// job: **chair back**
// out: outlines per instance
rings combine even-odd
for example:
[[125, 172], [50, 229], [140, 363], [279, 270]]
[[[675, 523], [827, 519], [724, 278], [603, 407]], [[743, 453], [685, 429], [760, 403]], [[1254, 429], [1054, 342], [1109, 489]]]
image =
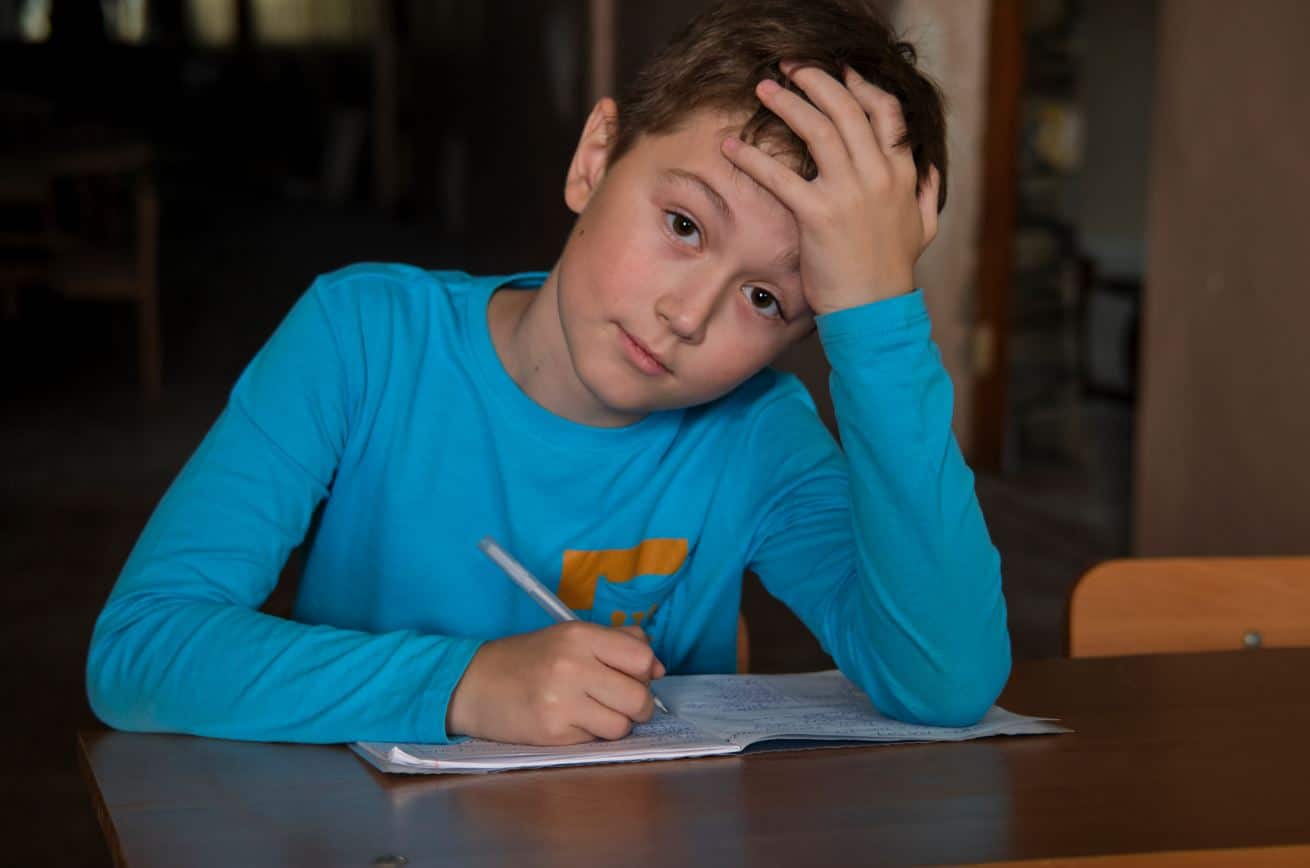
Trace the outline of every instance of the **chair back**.
[[1071, 657], [1084, 657], [1239, 649], [1245, 647], [1310, 646], [1310, 557], [1201, 557], [1193, 558], [1148, 558], [1115, 560], [1098, 565], [1086, 573], [1074, 587], [1069, 604], [1068, 650]]

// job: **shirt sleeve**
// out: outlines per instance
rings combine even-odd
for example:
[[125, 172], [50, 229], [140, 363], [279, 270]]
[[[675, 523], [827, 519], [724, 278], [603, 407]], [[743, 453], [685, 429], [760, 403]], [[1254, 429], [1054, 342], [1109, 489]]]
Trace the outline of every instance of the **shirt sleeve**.
[[769, 590], [798, 614], [845, 673], [888, 715], [916, 723], [959, 726], [975, 723], [995, 701], [1009, 675], [1010, 648], [998, 553], [992, 544], [975, 494], [973, 477], [950, 430], [954, 393], [934, 342], [921, 292], [915, 293], [819, 317], [818, 330], [832, 368], [831, 388], [842, 445], [839, 452], [814, 412], [777, 409], [760, 428], [756, 447], [772, 457], [774, 486], [756, 530], [751, 565]]
[[257, 611], [273, 590], [291, 549], [303, 539], [317, 504], [326, 497], [360, 407], [367, 372], [359, 339], [342, 340], [351, 330], [331, 321], [325, 300], [330, 276], [311, 286], [240, 378], [225, 409], [159, 504], [133, 550], [94, 628], [87, 664], [87, 693], [94, 712], [108, 725], [127, 730], [176, 732], [237, 739], [315, 742], [362, 740], [446, 742], [445, 718], [450, 695], [479, 644], [476, 640], [403, 632], [373, 634], [294, 622]]

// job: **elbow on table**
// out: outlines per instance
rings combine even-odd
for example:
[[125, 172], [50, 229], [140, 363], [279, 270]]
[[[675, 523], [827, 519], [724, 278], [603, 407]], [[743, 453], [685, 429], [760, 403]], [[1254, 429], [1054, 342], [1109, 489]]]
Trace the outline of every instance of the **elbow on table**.
[[123, 713], [125, 703], [121, 702], [123, 690], [110, 683], [103, 640], [94, 637], [88, 653], [85, 671], [85, 686], [88, 702], [93, 713], [103, 724], [116, 729], [130, 729]]
[[133, 725], [134, 721], [131, 715], [127, 713], [128, 705], [116, 701], [117, 697], [110, 693], [97, 689], [89, 676], [87, 695], [91, 709], [97, 719], [107, 726], [113, 729], [127, 731], [143, 731], [142, 727]]
[[1007, 649], [1003, 657], [986, 665], [965, 666], [920, 685], [880, 709], [887, 715], [908, 722], [927, 726], [964, 727], [978, 723], [995, 702], [1008, 680], [1010, 669], [1010, 657]]
[[93, 634], [88, 653], [85, 674], [85, 683], [87, 698], [92, 711], [99, 720], [108, 726], [119, 730], [144, 731], [151, 729], [145, 722], [141, 713], [146, 704], [140, 686], [132, 677], [123, 657], [128, 653], [122, 632], [101, 629], [99, 625]]

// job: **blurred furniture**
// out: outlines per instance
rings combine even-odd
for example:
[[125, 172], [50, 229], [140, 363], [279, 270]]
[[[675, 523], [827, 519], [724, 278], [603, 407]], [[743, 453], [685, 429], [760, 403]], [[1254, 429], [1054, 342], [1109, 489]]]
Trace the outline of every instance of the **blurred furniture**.
[[1042, 865], [1129, 866], [1305, 865], [1310, 857], [1310, 817], [1305, 808], [1305, 770], [1310, 764], [1310, 706], [1303, 689], [1310, 680], [1310, 648], [1269, 651], [1018, 662], [999, 704], [1016, 712], [1057, 716], [1074, 734], [917, 745], [889, 745], [476, 775], [383, 775], [339, 745], [263, 744], [183, 736], [102, 731], [81, 733], [76, 749], [110, 849], [118, 866], [464, 865], [784, 866], [954, 864], [1030, 859]]
[[1197, 558], [1146, 558], [1108, 561], [1090, 570], [1079, 580], [1072, 593], [1069, 608], [1069, 656], [1083, 657], [1238, 649], [1245, 647], [1310, 646], [1310, 557], [1201, 557]]
[[1081, 463], [1086, 447], [1080, 416], [1082, 393], [1080, 378], [1081, 339], [1088, 270], [1080, 251], [1082, 244], [1078, 222], [1066, 204], [1083, 173], [1085, 113], [1082, 51], [1078, 37], [1081, 10], [1075, 3], [1047, 3], [1040, 11], [1027, 4], [1024, 11], [1022, 77], [1019, 99], [1015, 193], [1017, 201], [1012, 232], [1007, 316], [1004, 321], [1007, 374], [1002, 469], [1017, 473], [1035, 462]]
[[0, 288], [6, 315], [19, 316], [18, 293], [29, 286], [42, 285], [71, 298], [133, 302], [137, 311], [139, 381], [146, 398], [158, 398], [162, 380], [157, 277], [159, 219], [158, 202], [152, 171], [153, 151], [146, 142], [108, 138], [103, 131], [79, 131], [62, 135], [58, 141], [31, 143], [25, 152], [11, 152], [0, 158], [0, 210], [15, 215], [18, 228], [0, 232]]
[[47, 277], [50, 236], [47, 228], [50, 204], [48, 186], [43, 177], [33, 177], [18, 171], [9, 162], [0, 162], [0, 280], [0, 315], [7, 319], [17, 318], [19, 311], [19, 295], [22, 290], [43, 283]]
[[49, 188], [44, 172], [37, 170], [22, 155], [32, 144], [46, 138], [54, 113], [54, 106], [49, 101], [25, 94], [0, 92], [0, 315], [7, 319], [17, 318], [19, 310], [19, 292], [45, 280], [49, 241], [48, 228], [51, 222]]
[[[158, 200], [151, 169], [153, 150], [141, 141], [67, 150], [50, 160], [49, 173], [56, 198], [50, 277], [51, 288], [71, 298], [134, 302], [137, 311], [138, 363], [139, 379], [144, 396], [153, 399], [159, 397], [162, 379], [157, 277], [158, 239]], [[61, 221], [60, 192], [70, 194], [68, 223]]]

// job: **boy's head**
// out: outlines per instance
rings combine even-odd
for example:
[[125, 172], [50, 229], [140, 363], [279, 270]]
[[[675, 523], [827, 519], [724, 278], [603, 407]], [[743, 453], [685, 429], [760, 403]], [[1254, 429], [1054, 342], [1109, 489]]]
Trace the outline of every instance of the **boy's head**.
[[772, 362], [781, 352], [814, 329], [814, 316], [801, 283], [801, 237], [795, 217], [779, 200], [725, 158], [720, 147], [725, 137], [739, 136], [792, 166], [808, 180], [817, 174], [804, 142], [758, 100], [754, 86], [767, 77], [802, 95], [779, 70], [781, 60], [819, 67], [841, 82], [844, 64], [900, 99], [921, 188], [933, 167], [943, 176], [946, 162], [941, 101], [935, 86], [914, 69], [912, 48], [897, 41], [873, 9], [857, 0], [725, 0], [696, 18], [649, 64], [620, 102], [604, 98], [589, 117], [568, 172], [564, 199], [578, 217], [548, 286], [557, 306], [571, 381], [560, 388], [576, 397], [571, 415], [601, 425], [622, 425], [655, 410], [702, 404], [721, 396]]
[[755, 85], [768, 78], [803, 95], [779, 70], [781, 60], [794, 60], [820, 68], [841, 82], [843, 64], [900, 100], [906, 123], [905, 143], [912, 149], [921, 185], [927, 178], [929, 166], [936, 166], [940, 175], [938, 210], [946, 204], [947, 158], [942, 98], [938, 88], [917, 69], [914, 46], [897, 39], [876, 8], [866, 0], [726, 0], [710, 7], [684, 27], [642, 71], [618, 101], [617, 127], [611, 147], [610, 162], [620, 160], [642, 136], [672, 132], [693, 113], [705, 109], [750, 115], [740, 133], [745, 142], [770, 144], [777, 150], [795, 157], [799, 173], [808, 180], [817, 173], [804, 142], [756, 98]]

